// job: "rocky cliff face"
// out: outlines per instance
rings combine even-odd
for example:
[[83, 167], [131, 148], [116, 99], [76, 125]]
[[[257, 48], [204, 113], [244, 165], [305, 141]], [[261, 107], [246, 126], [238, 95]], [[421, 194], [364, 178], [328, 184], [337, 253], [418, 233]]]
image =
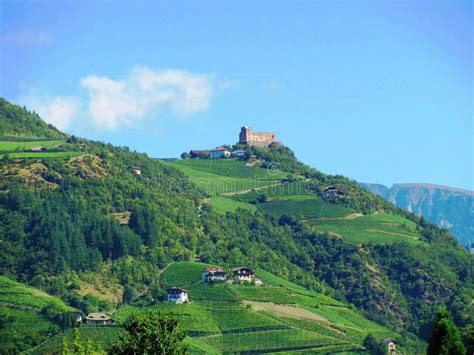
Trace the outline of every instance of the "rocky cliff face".
[[474, 192], [450, 187], [427, 184], [395, 184], [390, 188], [380, 184], [360, 183], [363, 187], [404, 209], [421, 216], [442, 227], [449, 229], [458, 239], [462, 245], [471, 245], [474, 241]]

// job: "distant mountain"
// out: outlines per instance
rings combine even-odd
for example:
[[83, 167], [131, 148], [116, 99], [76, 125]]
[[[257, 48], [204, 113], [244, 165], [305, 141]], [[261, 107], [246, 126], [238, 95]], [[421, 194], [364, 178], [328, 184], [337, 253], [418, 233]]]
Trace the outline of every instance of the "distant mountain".
[[371, 192], [380, 196], [406, 210], [425, 218], [441, 227], [446, 228], [457, 237], [461, 244], [465, 245], [474, 243], [474, 192], [466, 190], [450, 187], [430, 184], [395, 184], [390, 188], [380, 184], [364, 183], [359, 184]]

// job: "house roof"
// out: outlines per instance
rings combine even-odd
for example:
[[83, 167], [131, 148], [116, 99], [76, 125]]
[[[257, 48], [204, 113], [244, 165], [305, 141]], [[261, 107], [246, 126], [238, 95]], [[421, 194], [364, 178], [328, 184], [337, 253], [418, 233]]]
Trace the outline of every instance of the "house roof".
[[224, 269], [219, 267], [210, 267], [203, 270], [205, 272], [224, 272]]
[[182, 288], [176, 287], [171, 287], [173, 288], [169, 288], [167, 291], [168, 294], [174, 294], [187, 293], [187, 290], [186, 290]]
[[216, 152], [225, 151], [230, 152], [230, 150], [224, 147], [218, 147], [214, 149], [209, 150], [211, 151], [209, 152]]
[[111, 320], [112, 318], [103, 313], [99, 312], [92, 312], [94, 313], [89, 313], [86, 318], [88, 320], [104, 321]]
[[45, 150], [48, 149], [44, 146], [33, 146], [35, 147], [31, 147], [30, 150], [33, 151], [41, 150]]
[[248, 267], [237, 267], [232, 269], [233, 272], [244, 271], [248, 271], [253, 273], [253, 271]]

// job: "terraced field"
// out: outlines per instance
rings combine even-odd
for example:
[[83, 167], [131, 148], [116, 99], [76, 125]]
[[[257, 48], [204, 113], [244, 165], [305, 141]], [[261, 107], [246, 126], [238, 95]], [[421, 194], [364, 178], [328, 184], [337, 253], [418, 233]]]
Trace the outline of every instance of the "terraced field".
[[304, 195], [297, 195], [290, 199], [279, 200], [263, 203], [258, 205], [258, 208], [267, 213], [273, 216], [278, 217], [285, 214], [292, 214], [300, 218], [310, 219], [311, 218], [319, 218], [323, 217], [327, 218], [344, 217], [352, 213], [350, 209], [339, 205], [326, 203], [320, 199], [316, 199], [314, 195], [310, 200]]
[[44, 313], [45, 308], [57, 313], [74, 311], [74, 309], [68, 306], [60, 300], [36, 289], [23, 285], [0, 275], [0, 315], [7, 316], [10, 320], [6, 328], [0, 328], [0, 349], [5, 349], [7, 345], [2, 342], [2, 339], [6, 339], [11, 336], [1, 336], [4, 334], [15, 332], [19, 334], [28, 334], [29, 345], [34, 345], [43, 336], [57, 332], [60, 328], [49, 318]]
[[[74, 151], [58, 152], [51, 152], [46, 151], [42, 152], [20, 152], [8, 153], [9, 158], [21, 159], [19, 158], [40, 159], [49, 159], [68, 158], [73, 157], [80, 156], [84, 154], [83, 152]], [[0, 158], [4, 156], [0, 155]]]
[[[190, 353], [289, 352], [298, 351], [316, 353], [323, 353], [341, 351], [356, 351], [362, 348], [363, 339], [370, 332], [381, 338], [398, 336], [396, 334], [364, 318], [346, 305], [327, 296], [307, 290], [264, 270], [256, 270], [257, 277], [264, 281], [264, 286], [217, 284], [212, 285], [200, 282], [200, 273], [208, 264], [193, 262], [178, 262], [169, 265], [160, 276], [159, 282], [162, 287], [179, 286], [188, 290], [191, 303], [179, 305], [166, 302], [160, 302], [153, 306], [143, 307], [126, 306], [118, 309], [113, 316], [115, 320], [122, 322], [132, 313], [155, 309], [165, 312], [173, 312], [180, 317], [182, 326], [187, 332], [189, 336], [186, 340], [190, 348]], [[104, 346], [116, 338], [120, 328], [114, 327], [81, 327], [83, 339], [91, 338]], [[62, 336], [56, 336], [34, 351], [53, 351], [58, 348]], [[71, 336], [70, 332], [66, 332], [67, 337]]]
[[[246, 166], [244, 162], [238, 161], [233, 159], [211, 160], [205, 160], [194, 159], [190, 160], [184, 160], [168, 162], [163, 160], [162, 163], [172, 166], [180, 170], [184, 173], [189, 176], [190, 180], [207, 193], [212, 196], [225, 193], [235, 193], [239, 191], [250, 191], [254, 189], [278, 184], [282, 178], [286, 177], [286, 173], [272, 171], [253, 166]], [[227, 206], [222, 206], [224, 211]]]
[[327, 232], [354, 243], [391, 243], [399, 241], [405, 241], [411, 243], [422, 243], [419, 233], [415, 228], [415, 224], [403, 217], [394, 215], [382, 214], [361, 216], [351, 219], [323, 218], [309, 220], [309, 223], [314, 227], [316, 231]]
[[31, 141], [24, 141], [20, 142], [10, 141], [0, 141], [0, 159], [7, 153], [9, 158], [20, 159], [32, 159], [36, 158], [41, 159], [52, 159], [76, 157], [84, 154], [83, 152], [75, 151], [56, 152], [52, 151], [32, 152], [27, 150], [36, 146], [43, 146], [49, 149], [54, 148], [62, 148], [66, 143], [62, 140], [33, 140]]
[[0, 141], [0, 152], [20, 150], [26, 150], [38, 146], [42, 146], [48, 148], [53, 148], [59, 146], [65, 142], [62, 140], [37, 140], [17, 142], [15, 141]]

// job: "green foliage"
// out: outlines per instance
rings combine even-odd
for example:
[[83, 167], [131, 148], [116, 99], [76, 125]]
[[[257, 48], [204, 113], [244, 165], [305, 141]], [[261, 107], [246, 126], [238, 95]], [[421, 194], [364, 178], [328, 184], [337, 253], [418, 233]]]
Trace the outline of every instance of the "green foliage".
[[448, 310], [444, 307], [440, 307], [437, 312], [436, 319], [433, 328], [427, 351], [427, 355], [462, 355], [466, 354], [466, 349], [461, 340], [461, 336], [459, 330], [454, 323]]
[[119, 341], [113, 344], [109, 350], [113, 354], [185, 354], [186, 348], [182, 342], [185, 337], [185, 333], [179, 326], [179, 322], [177, 317], [171, 314], [165, 314], [152, 311], [142, 314], [133, 314], [124, 324], [125, 333], [119, 336]]
[[384, 342], [376, 339], [376, 337], [371, 333], [370, 332], [364, 340], [363, 344], [368, 353], [372, 355], [384, 355], [388, 352], [386, 350], [386, 346]]
[[26, 286], [4, 277], [0, 276], [0, 348], [13, 352], [24, 350], [39, 343], [42, 339], [55, 333], [61, 328], [73, 327], [76, 323], [76, 312], [62, 301], [43, 292]]
[[2, 98], [0, 98], [0, 136], [21, 136], [32, 137], [53, 138], [60, 139], [64, 138], [64, 134], [59, 131], [53, 126], [42, 121], [36, 113], [27, 111], [26, 108], [22, 108], [16, 105], [11, 104]]

